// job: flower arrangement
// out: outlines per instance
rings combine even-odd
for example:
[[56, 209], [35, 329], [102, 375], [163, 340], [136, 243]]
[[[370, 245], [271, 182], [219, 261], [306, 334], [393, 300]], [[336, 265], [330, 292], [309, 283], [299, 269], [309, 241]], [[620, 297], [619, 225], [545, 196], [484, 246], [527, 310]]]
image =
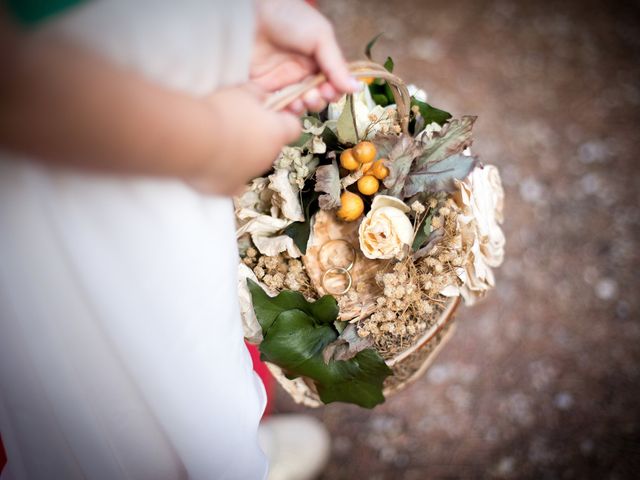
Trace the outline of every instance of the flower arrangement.
[[411, 86], [407, 87], [392, 73], [393, 63], [389, 58], [383, 67], [367, 62], [352, 64], [353, 73], [363, 80], [364, 90], [342, 99], [319, 114], [303, 117], [303, 134], [297, 142], [284, 148], [268, 174], [255, 179], [235, 201], [240, 256], [239, 271], [239, 292], [245, 336], [259, 346], [276, 377], [297, 401], [312, 405], [341, 401], [371, 408], [421, 373], [450, 329], [453, 312], [460, 299], [470, 306], [495, 285], [492, 270], [503, 261], [505, 239], [501, 229], [503, 192], [497, 167], [481, 164], [470, 151], [475, 116], [457, 118], [426, 103], [426, 93]]

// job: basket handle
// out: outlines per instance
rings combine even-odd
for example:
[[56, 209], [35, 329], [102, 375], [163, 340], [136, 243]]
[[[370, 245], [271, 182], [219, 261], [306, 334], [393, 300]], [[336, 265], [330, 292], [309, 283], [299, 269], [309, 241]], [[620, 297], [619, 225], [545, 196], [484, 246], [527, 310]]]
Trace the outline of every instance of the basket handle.
[[[348, 64], [349, 71], [355, 78], [366, 78], [371, 77], [384, 79], [390, 85], [396, 105], [403, 133], [408, 134], [408, 129], [410, 106], [410, 96], [407, 88], [404, 82], [397, 76], [389, 72], [382, 66], [374, 62], [366, 61], [356, 61]], [[281, 110], [305, 93], [318, 86], [326, 81], [326, 77], [322, 72], [313, 76], [307, 78], [299, 83], [291, 85], [269, 96], [264, 104], [266, 108], [277, 111]]]

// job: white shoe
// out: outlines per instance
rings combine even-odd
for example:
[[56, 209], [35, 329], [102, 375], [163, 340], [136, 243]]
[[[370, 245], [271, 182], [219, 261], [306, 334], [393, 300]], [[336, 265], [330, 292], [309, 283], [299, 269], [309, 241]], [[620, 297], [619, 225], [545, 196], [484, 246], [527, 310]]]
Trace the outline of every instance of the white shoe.
[[268, 480], [311, 480], [319, 475], [328, 461], [330, 450], [330, 436], [323, 424], [313, 416], [300, 414], [271, 415], [261, 422], [258, 432], [259, 442], [269, 461], [269, 469]]

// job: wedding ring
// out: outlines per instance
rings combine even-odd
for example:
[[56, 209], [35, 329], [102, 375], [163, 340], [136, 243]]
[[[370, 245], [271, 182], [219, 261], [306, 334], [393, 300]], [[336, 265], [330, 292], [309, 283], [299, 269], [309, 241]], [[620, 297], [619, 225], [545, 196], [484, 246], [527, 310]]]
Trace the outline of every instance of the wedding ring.
[[317, 255], [321, 266], [326, 270], [333, 268], [341, 268], [349, 272], [354, 266], [356, 259], [356, 251], [351, 243], [343, 239], [337, 239], [335, 240], [331, 240], [322, 245]]
[[[327, 293], [334, 295], [342, 295], [348, 292], [352, 285], [352, 279], [351, 275], [347, 269], [340, 267], [332, 267], [325, 271], [322, 277], [322, 284]], [[339, 276], [343, 277], [345, 285], [341, 290], [339, 286], [332, 285], [328, 285], [332, 276], [338, 277]]]

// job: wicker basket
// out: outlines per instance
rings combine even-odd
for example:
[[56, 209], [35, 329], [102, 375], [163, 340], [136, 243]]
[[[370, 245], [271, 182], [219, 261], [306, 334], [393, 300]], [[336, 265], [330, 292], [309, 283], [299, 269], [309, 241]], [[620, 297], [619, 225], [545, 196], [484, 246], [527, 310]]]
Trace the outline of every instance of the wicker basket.
[[[315, 216], [313, 226], [306, 253], [302, 258], [306, 271], [319, 295], [325, 294], [322, 284], [322, 270], [318, 258], [319, 249], [325, 242], [336, 239], [345, 240], [352, 244], [357, 255], [353, 271], [354, 281], [365, 282], [368, 288], [358, 294], [358, 300], [352, 305], [341, 309], [340, 319], [345, 321], [363, 319], [375, 312], [375, 299], [378, 293], [374, 278], [376, 272], [384, 268], [383, 261], [366, 259], [359, 251], [357, 231], [357, 222], [346, 223], [337, 220], [335, 216], [321, 210]], [[437, 354], [451, 337], [454, 330], [454, 318], [460, 299], [452, 298], [447, 301], [438, 317], [415, 342], [386, 362], [394, 374], [386, 379], [383, 392], [386, 398], [401, 390], [425, 372]], [[349, 64], [351, 73], [358, 78], [376, 77], [386, 80], [393, 91], [402, 130], [408, 134], [410, 96], [406, 86], [402, 80], [379, 65], [371, 62], [362, 61]], [[317, 407], [322, 405], [313, 382], [303, 377], [288, 379], [280, 367], [267, 362], [267, 366], [276, 379], [295, 401], [310, 407]], [[267, 107], [276, 110], [284, 108], [292, 101], [325, 81], [324, 75], [318, 75], [300, 83], [287, 88], [271, 96], [266, 103]]]

